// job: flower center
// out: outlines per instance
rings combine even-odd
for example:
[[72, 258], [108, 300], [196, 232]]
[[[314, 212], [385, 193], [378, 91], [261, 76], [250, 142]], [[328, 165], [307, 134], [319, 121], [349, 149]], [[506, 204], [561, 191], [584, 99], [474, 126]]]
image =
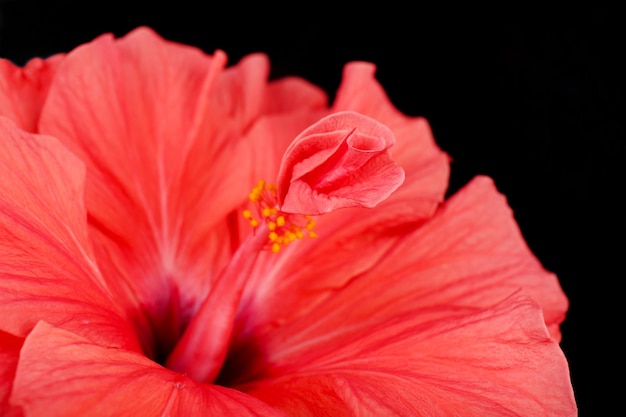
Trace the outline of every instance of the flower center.
[[259, 227], [262, 222], [266, 223], [268, 231], [267, 235], [268, 245], [273, 253], [278, 253], [281, 249], [296, 241], [305, 237], [314, 238], [318, 236], [313, 230], [316, 223], [312, 216], [299, 214], [285, 213], [280, 211], [278, 205], [277, 188], [275, 184], [268, 184], [263, 180], [259, 180], [257, 184], [252, 190], [249, 195], [250, 202], [254, 204], [255, 213], [251, 210], [243, 210], [243, 217], [248, 220], [251, 226], [255, 229]]
[[242, 296], [260, 253], [267, 249], [276, 254], [285, 247], [306, 236], [313, 238], [317, 236], [314, 231], [315, 221], [311, 216], [325, 214], [345, 207], [373, 207], [385, 199], [403, 183], [405, 177], [404, 170], [392, 160], [388, 149], [396, 141], [390, 129], [376, 121], [354, 112], [341, 112], [327, 116], [305, 130], [296, 137], [283, 156], [277, 179], [278, 186], [260, 180], [248, 195], [254, 209], [243, 211], [243, 216], [254, 229], [238, 247], [227, 264], [213, 282], [211, 289], [166, 360], [166, 367], [172, 370], [186, 373], [197, 381], [212, 382], [217, 378], [226, 358]]
[[173, 370], [186, 373], [197, 381], [213, 382], [218, 375], [226, 357], [237, 313], [243, 292], [259, 254], [268, 249], [277, 254], [282, 248], [306, 236], [313, 238], [317, 235], [312, 231], [316, 222], [308, 215], [284, 213], [279, 210], [276, 186], [260, 180], [249, 195], [250, 202], [254, 203], [255, 214], [250, 210], [244, 210], [243, 215], [255, 230], [242, 242], [216, 280], [208, 295], [192, 319], [166, 361], [166, 367]]

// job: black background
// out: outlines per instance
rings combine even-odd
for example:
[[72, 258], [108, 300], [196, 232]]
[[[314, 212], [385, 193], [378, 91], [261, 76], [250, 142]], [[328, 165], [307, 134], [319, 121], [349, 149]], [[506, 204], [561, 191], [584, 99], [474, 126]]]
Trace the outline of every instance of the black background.
[[626, 162], [624, 59], [625, 46], [622, 16], [614, 10], [576, 8], [551, 9], [516, 6], [482, 7], [435, 7], [428, 5], [395, 6], [387, 1], [377, 8], [312, 5], [270, 6], [239, 3], [197, 6], [178, 1], [159, 6], [136, 3], [69, 1], [44, 2], [0, 0], [0, 55], [23, 65], [29, 58], [67, 51], [107, 31], [120, 36], [140, 25], [150, 26], [167, 39], [197, 46], [209, 54], [218, 48], [227, 52], [231, 64], [250, 52], [265, 51], [273, 62], [273, 76], [299, 75], [323, 87], [331, 96], [339, 84], [343, 65], [350, 60], [367, 60], [378, 64], [377, 76], [395, 105], [406, 114], [426, 116], [440, 146], [454, 158], [450, 191], [455, 191], [477, 174], [490, 175], [508, 199], [527, 242], [546, 268], [557, 273], [571, 304], [563, 329], [562, 347], [570, 362], [573, 382], [581, 417], [615, 414], [623, 382], [621, 285], [624, 278], [624, 206], [619, 199], [624, 190], [622, 165]]

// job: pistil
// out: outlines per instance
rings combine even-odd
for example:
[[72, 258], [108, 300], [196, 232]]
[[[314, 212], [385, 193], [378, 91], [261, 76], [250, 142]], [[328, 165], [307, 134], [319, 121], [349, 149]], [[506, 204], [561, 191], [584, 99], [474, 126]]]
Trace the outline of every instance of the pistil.
[[278, 205], [277, 188], [275, 184], [267, 184], [264, 180], [260, 180], [249, 195], [249, 199], [256, 209], [256, 214], [251, 210], [244, 210], [243, 217], [248, 220], [250, 224], [253, 228], [257, 228], [260, 224], [265, 223], [269, 231], [267, 236], [269, 247], [273, 253], [277, 253], [284, 247], [306, 236], [313, 238], [318, 236], [313, 230], [316, 224], [313, 216], [281, 212]]
[[216, 379], [225, 360], [232, 335], [236, 316], [244, 288], [261, 251], [268, 250], [274, 253], [304, 237], [315, 237], [315, 221], [310, 215], [319, 215], [347, 207], [373, 207], [385, 199], [403, 183], [405, 177], [404, 170], [393, 161], [388, 150], [396, 141], [390, 129], [375, 120], [354, 112], [340, 112], [325, 117], [305, 130], [296, 137], [283, 156], [277, 180], [278, 186], [260, 180], [248, 195], [253, 210], [244, 210], [243, 216], [254, 230], [237, 249], [228, 265], [223, 270], [167, 360], [166, 365], [169, 369], [186, 373], [197, 381], [210, 383]]
[[248, 196], [254, 210], [244, 210], [243, 215], [253, 229], [252, 233], [244, 240], [218, 278], [215, 284], [186, 329], [183, 335], [166, 361], [166, 367], [172, 370], [185, 373], [197, 381], [209, 383], [216, 379], [226, 357], [234, 326], [235, 318], [244, 288], [260, 253], [266, 249], [276, 254], [284, 247], [306, 236], [313, 238], [317, 236], [313, 230], [316, 221], [310, 216], [284, 213], [279, 210], [277, 198], [276, 186], [260, 180]]

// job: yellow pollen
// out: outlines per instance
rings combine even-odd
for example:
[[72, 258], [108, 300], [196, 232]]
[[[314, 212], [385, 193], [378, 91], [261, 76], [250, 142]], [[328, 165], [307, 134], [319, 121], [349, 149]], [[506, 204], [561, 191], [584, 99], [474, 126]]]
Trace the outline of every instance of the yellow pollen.
[[312, 216], [308, 215], [293, 214], [281, 212], [278, 206], [278, 194], [276, 185], [272, 184], [268, 184], [264, 181], [260, 179], [251, 191], [248, 197], [250, 201], [254, 205], [256, 214], [253, 214], [253, 210], [245, 209], [242, 213], [243, 217], [248, 220], [250, 224], [253, 228], [257, 228], [261, 222], [265, 222], [269, 231], [267, 236], [268, 242], [268, 247], [272, 253], [279, 253], [281, 248], [307, 236], [314, 239], [317, 235], [313, 230], [316, 224]]

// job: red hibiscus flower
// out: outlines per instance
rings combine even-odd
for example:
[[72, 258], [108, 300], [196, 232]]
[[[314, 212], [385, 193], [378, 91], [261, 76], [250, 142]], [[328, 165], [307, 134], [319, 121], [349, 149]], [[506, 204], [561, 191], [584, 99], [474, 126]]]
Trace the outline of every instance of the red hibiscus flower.
[[525, 244], [504, 199], [487, 177], [477, 178], [444, 203], [449, 158], [435, 145], [426, 120], [397, 112], [374, 77], [373, 64], [349, 63], [332, 106], [320, 89], [296, 77], [268, 82], [268, 58], [252, 54], [228, 69], [222, 51], [209, 56], [194, 48], [164, 41], [147, 28], [141, 28], [118, 40], [107, 34], [70, 52], [18, 68], [6, 60], [0, 63], [0, 411], [3, 415], [46, 416], [228, 415], [239, 416], [573, 416], [577, 413], [566, 360], [558, 345], [568, 303], [554, 275], [544, 270]]

